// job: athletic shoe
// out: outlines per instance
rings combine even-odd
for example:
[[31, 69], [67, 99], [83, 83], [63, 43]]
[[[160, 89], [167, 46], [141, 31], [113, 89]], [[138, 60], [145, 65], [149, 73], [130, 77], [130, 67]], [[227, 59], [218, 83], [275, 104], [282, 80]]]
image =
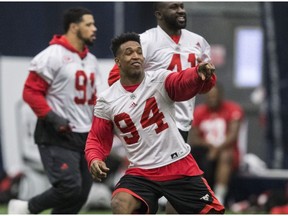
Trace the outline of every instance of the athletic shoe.
[[28, 209], [28, 201], [19, 200], [17, 199], [11, 199], [8, 204], [8, 214], [30, 214], [29, 210]]

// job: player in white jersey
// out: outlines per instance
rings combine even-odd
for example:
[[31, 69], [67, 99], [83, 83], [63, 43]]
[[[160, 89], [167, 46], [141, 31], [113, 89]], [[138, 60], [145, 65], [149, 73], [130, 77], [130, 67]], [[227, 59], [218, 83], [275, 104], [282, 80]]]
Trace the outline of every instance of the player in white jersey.
[[77, 214], [80, 210], [86, 201], [93, 181], [87, 168], [87, 164], [84, 153], [84, 149], [88, 133], [91, 126], [91, 119], [93, 115], [93, 107], [96, 101], [96, 83], [99, 71], [96, 57], [89, 53], [87, 45], [92, 45], [96, 38], [96, 28], [93, 16], [91, 12], [85, 8], [71, 8], [64, 13], [64, 29], [65, 33], [62, 35], [55, 35], [50, 42], [50, 46], [38, 54], [31, 62], [29, 69], [30, 72], [25, 84], [23, 92], [23, 99], [32, 109], [38, 118], [34, 136], [35, 142], [38, 146], [44, 168], [52, 187], [43, 193], [31, 198], [29, 201], [11, 200], [8, 206], [8, 214], [14, 214], [29, 213], [36, 214], [48, 209], [52, 209], [52, 214]]
[[[210, 46], [206, 40], [201, 36], [185, 29], [186, 27], [186, 13], [182, 2], [158, 2], [154, 4], [154, 11], [157, 21], [157, 27], [148, 30], [141, 34], [140, 35], [143, 52], [145, 58], [144, 65], [144, 70], [157, 70], [161, 68], [179, 72], [187, 68], [192, 67], [201, 61], [210, 61]], [[191, 127], [191, 122], [193, 119], [193, 114], [195, 103], [195, 97], [188, 100], [175, 103], [175, 110], [176, 125], [185, 141], [187, 142], [188, 132]], [[108, 82], [111, 86], [115, 81], [119, 79], [119, 70], [116, 63], [109, 75]], [[169, 202], [166, 208], [166, 213], [175, 213]]]
[[120, 70], [120, 79], [104, 92], [100, 94], [94, 109], [94, 119], [86, 142], [85, 153], [92, 176], [95, 180], [100, 181], [107, 176], [109, 169], [104, 162], [111, 150], [114, 134], [122, 141], [130, 164], [124, 175], [117, 184], [113, 193], [111, 204], [113, 213], [117, 214], [144, 213], [156, 213], [158, 209], [158, 199], [164, 195], [174, 207], [178, 213], [224, 213], [224, 207], [218, 202], [206, 181], [202, 176], [203, 172], [199, 168], [190, 152], [190, 147], [183, 139], [176, 126], [174, 111], [174, 102], [186, 100], [193, 97], [197, 94], [207, 92], [216, 82], [215, 67], [209, 63], [201, 63], [196, 67], [192, 67], [177, 73], [162, 69], [158, 71], [150, 71], [144, 72], [143, 64], [144, 60], [139, 35], [135, 33], [125, 33], [113, 39], [111, 48], [115, 57], [115, 61]]
[[[185, 29], [186, 25], [186, 13], [182, 2], [159, 2], [154, 4], [155, 15], [157, 20], [157, 27], [148, 30], [141, 34], [140, 35], [143, 52], [144, 58], [145, 56], [144, 67], [145, 71], [162, 69], [166, 69], [179, 72], [190, 67], [194, 67], [197, 63], [197, 59], [206, 62], [210, 61], [210, 46], [205, 39], [201, 36]], [[195, 97], [186, 101], [184, 101], [175, 103], [176, 115], [176, 124], [185, 141], [187, 142], [188, 132], [191, 127], [191, 122], [193, 118], [193, 113], [195, 101]], [[116, 64], [109, 74], [108, 82], [111, 86], [115, 81], [119, 79], [119, 70]]]

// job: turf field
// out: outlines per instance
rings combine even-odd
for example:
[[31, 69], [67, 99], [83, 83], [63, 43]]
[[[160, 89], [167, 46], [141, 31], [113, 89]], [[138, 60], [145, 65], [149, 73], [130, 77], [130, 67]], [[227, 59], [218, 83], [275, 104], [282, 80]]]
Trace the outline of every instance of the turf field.
[[[96, 211], [97, 210], [93, 211], [83, 211], [79, 214], [111, 214], [111, 211], [109, 210], [102, 210]], [[1, 204], [0, 207], [0, 214], [7, 214], [7, 205]], [[41, 213], [43, 214], [50, 214], [50, 211], [48, 210], [43, 212]]]
[[[111, 214], [113, 213], [109, 210], [93, 210], [89, 211], [81, 211], [80, 214]], [[0, 214], [7, 214], [7, 205], [1, 204], [0, 205]], [[245, 214], [268, 214], [264, 212], [259, 212], [257, 213], [253, 212], [249, 213], [245, 212]], [[43, 212], [41, 213], [43, 214], [50, 214], [50, 211], [48, 210]], [[232, 214], [234, 213], [228, 210], [226, 210], [225, 214]], [[160, 211], [162, 212], [158, 212], [158, 214], [164, 214], [164, 212]]]

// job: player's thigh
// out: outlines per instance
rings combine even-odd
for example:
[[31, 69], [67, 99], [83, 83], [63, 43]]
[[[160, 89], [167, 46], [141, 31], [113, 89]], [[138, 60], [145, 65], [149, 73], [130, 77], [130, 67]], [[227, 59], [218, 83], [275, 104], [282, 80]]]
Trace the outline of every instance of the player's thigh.
[[191, 177], [187, 177], [167, 182], [163, 184], [163, 188], [165, 188], [165, 192], [164, 195], [178, 213], [184, 214], [188, 214], [209, 213], [211, 210], [214, 213], [224, 213], [224, 206], [220, 204], [207, 182], [203, 177], [199, 176], [195, 176]]
[[[158, 199], [162, 196], [159, 189], [159, 185], [158, 185], [152, 181], [146, 179], [142, 177], [129, 175], [124, 175], [116, 185], [112, 197], [113, 195], [112, 201], [112, 205], [120, 204], [120, 201], [122, 205], [127, 205], [131, 204], [134, 208], [132, 213], [144, 214], [147, 213], [156, 213], [158, 210]], [[135, 203], [131, 196], [138, 201], [135, 205]], [[127, 193], [124, 197], [123, 193]], [[120, 198], [123, 200], [119, 200]], [[126, 195], [129, 194], [130, 196]], [[125, 201], [126, 203], [122, 202]]]
[[[82, 179], [80, 173], [80, 165], [79, 165], [81, 158], [81, 154], [77, 152], [57, 146], [39, 146], [40, 156], [41, 154], [41, 159], [47, 175], [52, 185], [58, 184], [58, 186], [64, 184], [66, 189], [66, 187], [73, 188], [81, 186], [81, 181]], [[60, 186], [56, 188], [61, 188]]]

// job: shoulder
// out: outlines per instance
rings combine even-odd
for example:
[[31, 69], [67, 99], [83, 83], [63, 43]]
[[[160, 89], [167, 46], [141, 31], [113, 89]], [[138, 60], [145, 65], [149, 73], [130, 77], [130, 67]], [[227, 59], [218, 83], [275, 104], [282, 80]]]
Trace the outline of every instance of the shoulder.
[[144, 32], [140, 34], [140, 37], [141, 41], [147, 39], [147, 38], [151, 38], [156, 35], [157, 29], [158, 28], [153, 28], [149, 29]]
[[145, 71], [146, 79], [152, 82], [164, 82], [164, 81], [168, 75], [172, 73], [171, 71], [164, 69], [158, 69], [160, 70], [150, 71]]
[[244, 115], [244, 112], [241, 106], [237, 103], [233, 101], [226, 100], [225, 102], [224, 100], [224, 105], [226, 110], [228, 110], [231, 115], [231, 118], [234, 119], [242, 119]]
[[115, 100], [118, 99], [122, 92], [120, 88], [120, 81], [118, 80], [112, 85], [110, 87], [99, 93], [98, 98], [101, 101], [105, 103], [110, 103]]
[[209, 110], [206, 104], [200, 104], [196, 106], [193, 113], [193, 119], [192, 123], [195, 125], [201, 124], [199, 123], [208, 116], [209, 116]]
[[162, 42], [164, 37], [159, 28], [159, 27], [157, 28], [152, 28], [147, 30], [141, 34], [140, 35], [141, 45], [148, 46], [146, 45], [155, 46], [158, 42]]
[[89, 52], [88, 52], [86, 57], [85, 58], [88, 64], [94, 66], [98, 66], [99, 64], [99, 62], [96, 56]]
[[61, 57], [63, 53], [63, 47], [62, 47], [58, 45], [54, 44], [55, 45], [51, 45], [47, 47], [47, 48], [43, 50], [34, 57], [34, 61], [36, 59], [55, 59], [55, 60], [59, 59], [60, 55]]
[[50, 45], [35, 56], [32, 60], [30, 66], [30, 70], [34, 70], [38, 71], [39, 70], [43, 70], [43, 68], [50, 67], [55, 69], [60, 67], [63, 61], [62, 61], [65, 55], [63, 53], [61, 46], [57, 45]]
[[88, 51], [87, 56], [89, 59], [93, 59], [93, 60], [97, 61], [97, 57], [93, 54], [90, 52], [89, 53]]
[[203, 37], [200, 35], [196, 33], [190, 31], [186, 29], [182, 29], [182, 34], [185, 36], [189, 36], [190, 37], [202, 39]]
[[196, 106], [194, 112], [195, 113], [203, 113], [207, 111], [207, 105], [203, 104], [200, 104]]
[[186, 42], [199, 43], [201, 44], [201, 46], [205, 47], [209, 45], [205, 38], [202, 36], [196, 33], [190, 31], [186, 29], [182, 29], [182, 36]]
[[236, 102], [230, 100], [226, 100], [223, 102], [226, 107], [230, 109], [233, 109], [242, 110], [242, 109], [241, 105]]

